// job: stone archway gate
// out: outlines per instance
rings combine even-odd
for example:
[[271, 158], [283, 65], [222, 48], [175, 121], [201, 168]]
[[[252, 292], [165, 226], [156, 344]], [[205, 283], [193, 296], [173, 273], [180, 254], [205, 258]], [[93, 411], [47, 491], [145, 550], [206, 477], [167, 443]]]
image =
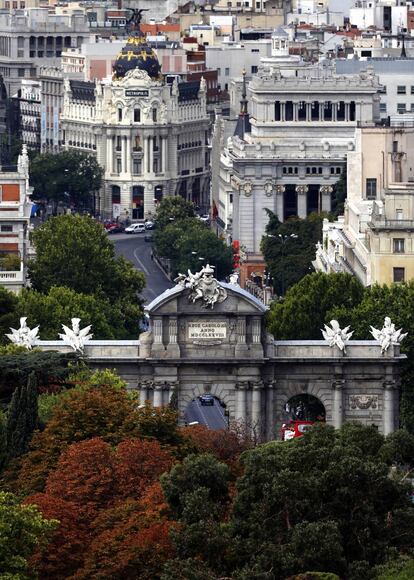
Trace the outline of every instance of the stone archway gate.
[[[350, 341], [345, 354], [336, 347], [332, 348], [324, 341], [274, 341], [265, 330], [264, 317], [266, 309], [264, 304], [235, 284], [217, 283], [211, 274], [195, 274], [195, 281], [182, 278], [181, 283], [156, 298], [146, 309], [150, 318], [150, 330], [140, 335], [140, 341], [89, 341], [84, 350], [93, 366], [100, 368], [116, 368], [132, 389], [140, 389], [141, 400], [150, 400], [154, 406], [167, 405], [175, 391], [181, 414], [192, 399], [203, 392], [209, 392], [218, 397], [227, 405], [231, 420], [237, 420], [258, 428], [267, 440], [277, 438], [281, 423], [285, 420], [284, 409], [286, 402], [294, 395], [308, 393], [318, 398], [325, 406], [327, 422], [339, 428], [344, 421], [354, 420], [376, 425], [381, 433], [387, 434], [398, 428], [399, 414], [398, 403], [399, 371], [401, 356], [398, 346], [392, 346], [382, 355], [380, 344], [375, 341]], [[40, 341], [39, 346], [46, 350], [68, 350], [60, 341]], [[206, 290], [199, 287], [207, 280]]]

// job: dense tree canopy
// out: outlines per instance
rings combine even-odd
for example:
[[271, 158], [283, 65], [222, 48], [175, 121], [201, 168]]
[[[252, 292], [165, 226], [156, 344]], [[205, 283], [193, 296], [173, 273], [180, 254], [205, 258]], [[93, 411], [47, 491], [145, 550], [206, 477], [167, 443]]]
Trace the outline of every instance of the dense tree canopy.
[[50, 200], [74, 203], [76, 206], [91, 207], [91, 195], [93, 191], [97, 191], [101, 186], [103, 170], [97, 162], [95, 157], [78, 151], [69, 150], [56, 154], [46, 153], [37, 155], [30, 163], [30, 184], [34, 187], [34, 199], [45, 198]]
[[95, 338], [135, 338], [138, 334], [139, 322], [142, 312], [138, 295], [143, 289], [145, 282], [144, 275], [134, 269], [133, 265], [122, 257], [116, 257], [113, 244], [108, 238], [103, 226], [90, 218], [66, 215], [50, 219], [32, 233], [33, 241], [36, 251], [36, 257], [29, 264], [29, 273], [33, 289], [45, 295], [44, 299], [30, 290], [22, 294], [20, 311], [25, 314], [25, 308], [32, 311], [34, 320], [41, 320], [45, 328], [41, 330], [42, 336], [50, 338], [64, 322], [80, 313], [82, 320], [96, 324]]
[[162, 201], [157, 211], [157, 228], [154, 235], [155, 248], [158, 255], [171, 261], [171, 265], [174, 277], [178, 272], [186, 273], [188, 269], [198, 271], [200, 267], [208, 263], [215, 268], [216, 276], [221, 280], [232, 272], [233, 251], [207, 227], [205, 223], [195, 217], [193, 205], [179, 197], [169, 197]]
[[144, 276], [135, 270], [130, 263], [121, 257], [115, 257], [114, 247], [101, 224], [90, 218], [67, 215], [51, 218], [40, 227], [36, 228], [32, 233], [32, 239], [36, 252], [36, 258], [29, 263], [29, 273], [33, 289], [46, 293], [54, 286], [65, 286], [79, 293], [101, 295], [109, 299], [118, 300], [123, 297], [130, 298], [135, 297], [136, 293], [141, 291], [144, 285]]
[[157, 228], [163, 229], [172, 222], [189, 218], [195, 218], [195, 205], [185, 200], [180, 196], [168, 196], [163, 198], [163, 199], [157, 208], [156, 217]]
[[323, 215], [311, 214], [305, 219], [291, 218], [282, 224], [273, 213], [269, 212], [270, 216], [269, 222], [266, 228], [266, 233], [262, 240], [261, 248], [267, 265], [268, 272], [273, 280], [273, 285], [278, 295], [283, 295], [287, 289], [307, 275], [312, 268], [312, 262], [315, 257], [315, 246], [322, 236], [322, 227]]
[[322, 339], [321, 330], [325, 322], [329, 322], [338, 304], [342, 304], [348, 312], [361, 301], [364, 291], [362, 284], [353, 276], [346, 274], [334, 274], [328, 275], [320, 273], [313, 273], [307, 275], [288, 290], [282, 302], [273, 302], [268, 317], [268, 328], [278, 340], [309, 339]]
[[28, 560], [37, 546], [41, 543], [46, 541], [47, 537], [57, 525], [56, 521], [44, 519], [36, 507], [30, 505], [22, 506], [17, 497], [12, 494], [0, 492], [0, 573], [2, 577], [19, 580], [25, 580], [33, 577], [29, 567]]

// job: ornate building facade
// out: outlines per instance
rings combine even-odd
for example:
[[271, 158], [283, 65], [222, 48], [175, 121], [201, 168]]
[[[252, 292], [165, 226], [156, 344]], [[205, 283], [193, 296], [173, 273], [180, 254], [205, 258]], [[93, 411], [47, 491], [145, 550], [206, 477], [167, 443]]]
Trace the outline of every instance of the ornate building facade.
[[[213, 196], [218, 229], [230, 241], [237, 240], [250, 254], [258, 253], [268, 219], [266, 209], [272, 210], [283, 221], [294, 215], [305, 218], [310, 212], [330, 211], [333, 187], [340, 177], [346, 165], [347, 154], [354, 149], [357, 123], [371, 122], [379, 115], [379, 99], [377, 95], [380, 86], [376, 77], [370, 72], [347, 77], [336, 75], [330, 66], [304, 64], [299, 58], [289, 54], [289, 41], [286, 33], [279, 28], [272, 35], [272, 56], [261, 60], [258, 74], [253, 77], [242, 97], [241, 117], [247, 117], [245, 101], [247, 96], [249, 120], [249, 128], [238, 120], [233, 135], [225, 140], [227, 120], [218, 118], [213, 138]], [[220, 154], [214, 152], [220, 149]]]
[[164, 195], [180, 195], [192, 201], [203, 210], [209, 208], [209, 155], [208, 146], [209, 118], [207, 112], [205, 81], [190, 83], [178, 83], [176, 78], [172, 84], [165, 83], [156, 54], [147, 44], [142, 34], [138, 33], [130, 38], [115, 61], [113, 78], [95, 82], [73, 81], [66, 80], [64, 84], [64, 102], [61, 120], [64, 147], [83, 151], [95, 155], [99, 163], [105, 170], [103, 188], [99, 195], [96, 209], [104, 217], [139, 220], [151, 217], [158, 203]]
[[414, 279], [414, 140], [414, 125], [408, 126], [408, 122], [401, 123], [391, 120], [391, 127], [377, 126], [368, 126], [357, 129], [356, 150], [348, 155], [348, 190], [344, 216], [340, 216], [337, 222], [324, 221], [322, 243], [318, 244], [314, 266], [316, 270], [326, 272], [346, 272], [356, 275], [364, 285], [398, 283]]

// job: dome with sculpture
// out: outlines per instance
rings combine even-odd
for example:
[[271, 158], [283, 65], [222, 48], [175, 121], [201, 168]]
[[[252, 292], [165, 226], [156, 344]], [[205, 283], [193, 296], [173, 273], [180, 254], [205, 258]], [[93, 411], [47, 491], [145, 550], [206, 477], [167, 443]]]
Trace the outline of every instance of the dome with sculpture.
[[156, 54], [152, 48], [147, 44], [146, 37], [139, 31], [134, 35], [129, 37], [127, 43], [118, 55], [113, 67], [114, 75], [114, 80], [122, 79], [130, 71], [136, 69], [145, 71], [153, 79], [159, 79], [161, 67]]

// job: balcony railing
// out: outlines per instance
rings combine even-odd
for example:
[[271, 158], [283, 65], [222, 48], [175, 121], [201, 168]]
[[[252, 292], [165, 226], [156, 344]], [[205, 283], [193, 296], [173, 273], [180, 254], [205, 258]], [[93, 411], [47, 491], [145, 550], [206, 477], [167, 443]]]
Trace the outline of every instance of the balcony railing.
[[374, 230], [414, 230], [414, 220], [390, 220], [384, 219], [386, 220], [375, 220], [370, 222], [369, 227]]

